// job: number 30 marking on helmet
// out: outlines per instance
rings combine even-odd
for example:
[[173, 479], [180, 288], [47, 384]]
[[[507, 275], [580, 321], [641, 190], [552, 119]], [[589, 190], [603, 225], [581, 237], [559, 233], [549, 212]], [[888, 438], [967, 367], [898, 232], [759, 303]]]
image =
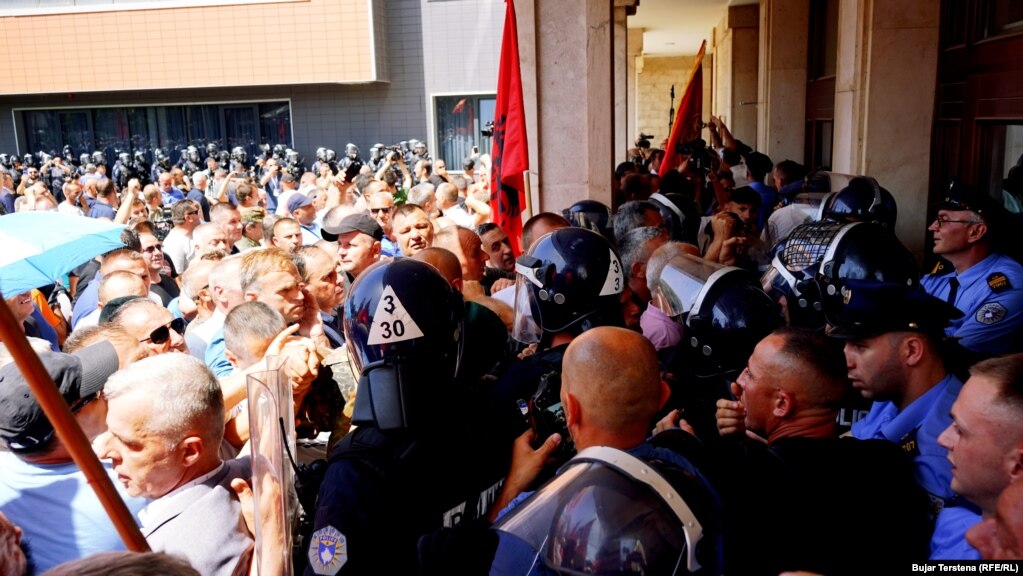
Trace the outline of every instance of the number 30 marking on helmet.
[[373, 315], [372, 325], [366, 343], [372, 345], [390, 344], [424, 337], [424, 334], [396, 294], [391, 286], [387, 286], [381, 295]]
[[395, 320], [392, 322], [383, 321], [380, 324], [382, 330], [381, 337], [385, 339], [390, 339], [393, 337], [402, 337], [405, 333], [405, 328], [403, 322], [400, 320]]

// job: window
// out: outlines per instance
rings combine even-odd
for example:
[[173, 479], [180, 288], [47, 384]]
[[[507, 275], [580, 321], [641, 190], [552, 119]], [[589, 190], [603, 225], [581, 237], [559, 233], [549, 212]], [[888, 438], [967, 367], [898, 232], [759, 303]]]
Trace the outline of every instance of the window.
[[810, 6], [810, 31], [808, 57], [808, 77], [812, 80], [835, 76], [837, 63], [838, 4], [838, 0], [814, 0]]
[[30, 110], [21, 112], [27, 152], [45, 151], [56, 155], [68, 144], [76, 156], [98, 150], [103, 151], [109, 162], [113, 162], [118, 152], [140, 150], [151, 151], [158, 147], [165, 149], [173, 162], [177, 162], [182, 152], [190, 145], [203, 147], [210, 142], [216, 142], [222, 148], [244, 146], [250, 156], [258, 154], [258, 143], [292, 145], [290, 103], [283, 101], [262, 103], [182, 105], [143, 107], [116, 107], [92, 109]]
[[988, 0], [980, 4], [981, 15], [980, 13], [979, 23], [982, 28], [979, 37], [984, 38], [1023, 32], [1023, 3], [1018, 0]]
[[[1019, 124], [989, 124], [982, 127], [982, 137], [988, 143], [987, 158], [982, 159], [982, 166], [986, 165], [986, 171], [980, 176], [986, 179], [987, 189], [996, 193], [996, 199], [1001, 199], [1006, 208], [1015, 214], [1023, 214], [1023, 123]], [[997, 195], [1000, 190], [1000, 198]]]
[[444, 159], [450, 171], [460, 171], [464, 160], [474, 154], [473, 148], [477, 146], [479, 154], [490, 154], [492, 140], [481, 132], [489, 121], [493, 121], [497, 101], [493, 95], [468, 95], [464, 96], [435, 96], [435, 122], [438, 148], [433, 157]]

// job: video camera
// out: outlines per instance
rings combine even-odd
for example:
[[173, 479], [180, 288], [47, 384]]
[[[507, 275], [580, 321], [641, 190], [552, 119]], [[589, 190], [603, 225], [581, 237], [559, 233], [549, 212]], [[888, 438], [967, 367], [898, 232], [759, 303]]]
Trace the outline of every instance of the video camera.
[[638, 138], [634, 142], [635, 146], [639, 148], [647, 148], [647, 149], [651, 147], [651, 141], [654, 137], [654, 135], [648, 134], [640, 133]]
[[676, 153], [689, 156], [689, 161], [688, 166], [693, 169], [698, 170], [705, 173], [712, 168], [711, 157], [706, 142], [701, 138], [697, 138], [688, 142], [676, 145]]
[[492, 137], [494, 134], [494, 121], [491, 120], [487, 122], [481, 130], [481, 134], [486, 137]]

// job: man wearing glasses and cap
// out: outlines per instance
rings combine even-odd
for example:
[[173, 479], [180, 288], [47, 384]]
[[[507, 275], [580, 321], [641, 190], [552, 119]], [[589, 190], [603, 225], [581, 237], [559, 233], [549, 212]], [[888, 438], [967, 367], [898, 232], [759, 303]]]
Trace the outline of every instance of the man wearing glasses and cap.
[[963, 317], [953, 321], [945, 334], [959, 338], [959, 344], [971, 352], [986, 357], [1023, 350], [1021, 335], [1023, 328], [1023, 266], [998, 250], [996, 239], [1003, 231], [998, 228], [1005, 220], [1006, 215], [993, 199], [959, 181], [953, 181], [939, 205], [936, 218], [928, 228], [934, 235], [933, 253], [945, 259], [920, 281], [926, 292], [953, 305], [964, 313]]
[[[0, 511], [24, 530], [37, 571], [41, 573], [60, 563], [97, 552], [124, 549], [122, 541], [83, 473], [74, 463], [67, 448], [57, 436], [16, 364], [11, 363], [0, 368], [0, 434], [9, 450], [0, 452]], [[39, 357], [88, 439], [92, 440], [105, 430], [106, 401], [100, 393], [108, 377], [136, 356], [133, 351], [117, 349], [109, 341], [102, 341], [72, 354], [44, 352]], [[145, 499], [128, 497], [123, 490], [119, 491], [130, 511], [137, 513], [145, 503]]]

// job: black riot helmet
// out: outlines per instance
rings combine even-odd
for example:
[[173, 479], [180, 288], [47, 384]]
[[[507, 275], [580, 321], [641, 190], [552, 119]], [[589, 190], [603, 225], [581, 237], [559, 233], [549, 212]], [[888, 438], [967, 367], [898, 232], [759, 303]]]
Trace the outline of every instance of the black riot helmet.
[[563, 215], [572, 226], [583, 228], [597, 232], [613, 242], [613, 231], [611, 210], [607, 205], [595, 200], [580, 200], [563, 210]]
[[231, 158], [231, 154], [226, 150], [222, 150], [218, 152], [218, 163], [223, 166], [227, 166]]
[[352, 286], [344, 307], [343, 327], [353, 365], [359, 376], [359, 393], [356, 398], [352, 422], [358, 425], [372, 425], [384, 431], [428, 428], [440, 418], [454, 388], [453, 383], [458, 373], [463, 345], [463, 326], [464, 304], [461, 296], [431, 265], [408, 258], [374, 264], [361, 274]]
[[913, 287], [919, 285], [920, 275], [916, 260], [906, 247], [892, 233], [878, 225], [869, 223], [853, 223], [845, 226], [831, 242], [820, 264], [816, 279], [820, 287], [825, 318], [835, 318], [841, 311], [844, 297], [843, 290], [846, 279], [871, 280]]
[[94, 151], [91, 157], [92, 163], [98, 166], [101, 164], [106, 164], [106, 159], [104, 153], [100, 151]]
[[514, 574], [533, 573], [530, 566], [538, 561], [554, 573], [568, 575], [695, 575], [716, 576], [722, 573], [722, 537], [719, 506], [713, 490], [698, 471], [686, 462], [674, 464], [659, 460], [647, 462], [615, 448], [600, 446], [585, 449], [561, 468], [557, 476], [492, 525], [498, 533], [498, 547], [491, 573]]
[[187, 147], [185, 156], [188, 161], [195, 163], [199, 162], [200, 159], [198, 149], [194, 146], [191, 145]]
[[216, 142], [208, 142], [205, 147], [206, 151], [207, 158], [211, 157], [216, 159], [218, 155], [219, 151], [218, 146]]
[[894, 232], [897, 218], [897, 206], [894, 198], [889, 191], [879, 186], [876, 180], [870, 177], [858, 176], [849, 181], [848, 185], [828, 199], [828, 203], [824, 210], [824, 217], [831, 220], [841, 222], [872, 222], [880, 225], [890, 231]]
[[659, 285], [651, 287], [654, 305], [670, 317], [681, 319], [684, 323], [683, 340], [679, 344], [686, 366], [698, 377], [735, 374], [744, 367], [758, 342], [783, 323], [779, 308], [774, 300], [763, 291], [753, 275], [739, 268], [724, 266], [684, 253], [671, 259], [662, 270]]
[[610, 242], [600, 234], [580, 228], [562, 228], [546, 235], [535, 241], [528, 254], [521, 255], [516, 262], [516, 312], [513, 336], [521, 342], [538, 342], [542, 337], [561, 332], [580, 333], [592, 327], [606, 325], [623, 326], [620, 298], [624, 288], [625, 278], [619, 258]]
[[775, 247], [771, 266], [761, 277], [762, 288], [777, 301], [784, 297], [788, 323], [792, 326], [822, 331], [826, 324], [823, 308], [823, 299], [816, 275], [832, 242], [843, 229], [852, 225], [841, 222], [822, 221], [806, 223], [795, 228], [788, 237]]
[[73, 161], [74, 156], [73, 155], [73, 151], [71, 145], [64, 145], [62, 149], [62, 154], [63, 158], [69, 162]]
[[283, 160], [286, 149], [286, 146], [282, 144], [275, 144], [272, 149], [272, 157], [279, 160]]
[[81, 166], [85, 166], [91, 162], [91, 158], [89, 154], [87, 153], [83, 153], [79, 155], [79, 163]]
[[230, 158], [243, 164], [247, 162], [247, 153], [245, 149], [241, 146], [237, 146], [232, 149]]
[[298, 164], [301, 160], [299, 154], [296, 150], [288, 148], [285, 152], [285, 157], [287, 162], [292, 165]]
[[359, 156], [359, 149], [356, 145], [352, 143], [348, 143], [345, 147], [345, 156], [353, 160], [357, 159]]
[[23, 164], [26, 168], [29, 167], [36, 167], [35, 159], [34, 155], [30, 153], [23, 154]]
[[130, 156], [128, 152], [121, 151], [118, 155], [118, 160], [122, 165], [127, 166], [130, 162]]
[[337, 158], [336, 152], [332, 149], [326, 149], [324, 155], [324, 161], [330, 163], [335, 162]]
[[168, 162], [169, 158], [165, 151], [161, 148], [157, 148], [154, 152], [154, 157], [157, 163], [164, 164]]
[[315, 153], [317, 160], [322, 162], [326, 160], [326, 148], [322, 147], [320, 147], [316, 149], [316, 153]]

